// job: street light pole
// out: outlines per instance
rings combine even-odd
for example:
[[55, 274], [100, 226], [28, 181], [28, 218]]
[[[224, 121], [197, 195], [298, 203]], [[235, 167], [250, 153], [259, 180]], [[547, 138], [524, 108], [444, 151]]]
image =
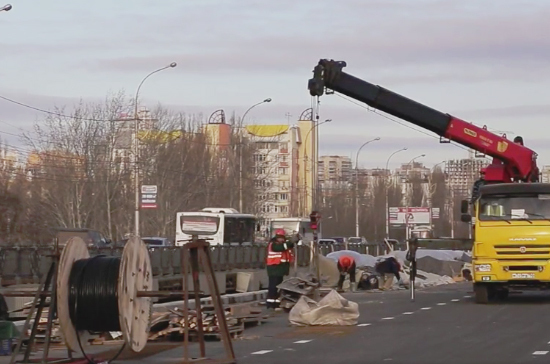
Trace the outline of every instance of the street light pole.
[[[240, 147], [239, 164], [239, 212], [243, 214], [243, 129], [240, 133], [239, 143]], [[253, 105], [247, 109], [241, 118], [241, 129], [244, 125], [244, 120], [247, 114], [254, 108], [264, 103], [268, 103], [272, 101], [270, 97], [260, 102]]]
[[[304, 216], [310, 213], [306, 211], [307, 191], [307, 171], [306, 167], [307, 159], [307, 144], [308, 138], [311, 132], [315, 129], [318, 131], [318, 126], [323, 125], [321, 124], [332, 122], [332, 119], [327, 119], [322, 122], [318, 122], [310, 128], [303, 141], [304, 149], [304, 205], [303, 203], [304, 210], [303, 212]], [[314, 199], [315, 195], [314, 192], [314, 188], [317, 188], [316, 183], [315, 185], [316, 179], [315, 175], [317, 172], [315, 167], [315, 163], [318, 162], [318, 157], [316, 152], [318, 148], [317, 147], [312, 151], [314, 155], [313, 155], [311, 163], [312, 183], [312, 209], [316, 208]], [[318, 138], [316, 138], [315, 142], [316, 146], [318, 142]]]
[[[405, 201], [406, 199], [405, 218], [405, 229], [406, 236], [405, 238], [407, 242], [409, 238], [409, 217], [408, 219], [409, 213], [408, 215], [409, 207], [409, 199], [406, 195]], [[410, 160], [410, 162], [406, 165], [413, 166], [412, 163], [417, 159], [425, 156], [425, 154], [420, 154], [422, 155], [417, 156]], [[408, 195], [408, 180], [407, 182], [407, 195]]]
[[362, 149], [371, 142], [378, 141], [382, 138], [378, 137], [377, 137], [373, 139], [368, 141], [361, 145], [357, 152], [355, 162], [355, 202], [356, 208], [355, 215], [356, 219], [355, 224], [355, 236], [359, 238], [359, 198], [358, 194], [359, 190], [358, 185], [359, 187], [358, 170], [358, 157]]
[[134, 232], [135, 236], [140, 236], [140, 192], [139, 169], [138, 165], [139, 155], [139, 142], [138, 138], [139, 126], [138, 103], [138, 99], [140, 90], [144, 82], [151, 76], [156, 73], [164, 70], [169, 68], [173, 68], [177, 66], [177, 62], [173, 62], [168, 65], [152, 72], [142, 79], [137, 89], [134, 102], [135, 102], [134, 127], [134, 165], [135, 199], [135, 223]]
[[[386, 238], [389, 239], [389, 228], [390, 224], [389, 217], [389, 205], [388, 192], [387, 190], [389, 186], [388, 180], [386, 180], [385, 183], [386, 190], [385, 193], [385, 209], [386, 231]], [[396, 154], [402, 151], [406, 151], [408, 148], [405, 147], [401, 149], [394, 152], [388, 157], [386, 165], [386, 173], [390, 174], [389, 173], [389, 163], [392, 157]], [[386, 177], [389, 179], [389, 176]]]
[[4, 5], [4, 6], [0, 8], [0, 11], [10, 11], [12, 9], [12, 5], [11, 4], [8, 4]]

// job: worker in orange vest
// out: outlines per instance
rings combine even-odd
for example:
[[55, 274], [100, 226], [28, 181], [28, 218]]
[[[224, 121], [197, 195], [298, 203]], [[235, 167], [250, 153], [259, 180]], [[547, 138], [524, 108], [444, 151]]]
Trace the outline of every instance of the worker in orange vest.
[[350, 277], [350, 288], [353, 293], [356, 289], [356, 264], [354, 258], [349, 256], [343, 255], [338, 258], [337, 266], [340, 273], [340, 276], [338, 284], [338, 290], [342, 290], [345, 279], [348, 273]]
[[274, 309], [278, 308], [280, 303], [279, 296], [279, 292], [277, 286], [283, 282], [284, 276], [289, 274], [290, 270], [290, 264], [294, 262], [294, 243], [287, 240], [284, 229], [276, 229], [274, 238], [272, 238], [268, 245], [267, 252], [267, 262], [266, 260], [268, 279], [268, 293], [266, 303], [268, 309]]

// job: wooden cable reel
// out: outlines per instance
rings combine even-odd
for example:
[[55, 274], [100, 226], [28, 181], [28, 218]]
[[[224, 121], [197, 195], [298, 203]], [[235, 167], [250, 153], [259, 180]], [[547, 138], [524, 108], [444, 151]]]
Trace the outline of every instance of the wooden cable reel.
[[[117, 285], [118, 317], [121, 331], [126, 345], [134, 352], [140, 352], [147, 344], [152, 306], [150, 297], [139, 297], [137, 293], [145, 291], [152, 291], [153, 285], [153, 279], [152, 268], [148, 248], [139, 237], [131, 237], [126, 244], [121, 257]], [[81, 238], [73, 237], [68, 242], [61, 254], [59, 262], [57, 278], [57, 311], [60, 328], [67, 346], [71, 350], [75, 352], [81, 349], [81, 341], [90, 337], [87, 331], [77, 331], [76, 326], [71, 318], [69, 298], [71, 273], [73, 266], [77, 261], [90, 258], [87, 246]]]

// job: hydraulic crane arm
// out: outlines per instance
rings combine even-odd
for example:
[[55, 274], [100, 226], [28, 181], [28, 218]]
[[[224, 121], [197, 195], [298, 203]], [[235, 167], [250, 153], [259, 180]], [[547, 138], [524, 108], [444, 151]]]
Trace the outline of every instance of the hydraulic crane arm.
[[507, 182], [516, 181], [533, 182], [538, 181], [538, 169], [536, 163], [537, 153], [522, 145], [514, 143], [504, 137], [490, 132], [484, 128], [479, 127], [450, 115], [431, 108], [388, 90], [355, 77], [342, 71], [346, 64], [345, 62], [322, 59], [314, 69], [314, 77], [309, 80], [308, 88], [312, 96], [322, 96], [325, 88], [338, 92], [380, 110], [428, 130], [457, 143], [493, 157], [493, 163], [484, 170], [485, 174], [484, 178], [486, 182]]

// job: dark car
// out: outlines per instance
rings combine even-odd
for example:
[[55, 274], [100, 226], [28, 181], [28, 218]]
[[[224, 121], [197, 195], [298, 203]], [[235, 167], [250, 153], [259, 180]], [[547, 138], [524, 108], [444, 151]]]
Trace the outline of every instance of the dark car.
[[59, 246], [62, 247], [66, 245], [69, 239], [75, 236], [81, 237], [88, 246], [98, 248], [109, 247], [111, 243], [111, 240], [107, 238], [102, 234], [99, 231], [85, 228], [58, 228], [56, 236]]

